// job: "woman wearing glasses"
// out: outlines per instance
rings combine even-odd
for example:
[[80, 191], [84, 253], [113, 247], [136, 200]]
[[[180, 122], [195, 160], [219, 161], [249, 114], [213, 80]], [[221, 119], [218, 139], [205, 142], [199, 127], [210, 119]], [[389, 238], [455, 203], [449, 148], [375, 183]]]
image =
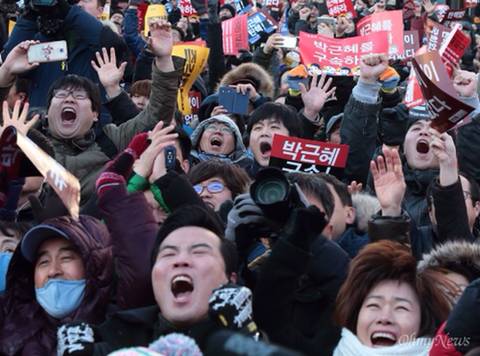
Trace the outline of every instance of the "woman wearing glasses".
[[216, 211], [219, 211], [222, 204], [227, 201], [232, 201], [237, 195], [247, 192], [251, 180], [245, 170], [237, 166], [215, 159], [204, 161], [193, 167], [189, 173], [189, 179], [195, 190], [203, 201], [207, 205]]

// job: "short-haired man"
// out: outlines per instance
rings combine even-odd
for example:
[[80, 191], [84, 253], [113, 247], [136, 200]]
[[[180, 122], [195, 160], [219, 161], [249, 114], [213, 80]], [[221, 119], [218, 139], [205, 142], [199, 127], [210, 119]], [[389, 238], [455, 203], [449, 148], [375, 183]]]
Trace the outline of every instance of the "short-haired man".
[[[213, 213], [198, 206], [187, 206], [171, 214], [164, 223], [158, 233], [152, 254], [152, 264], [151, 277], [155, 298], [157, 305], [113, 314], [106, 322], [97, 328], [95, 350], [95, 355], [102, 355], [120, 348], [130, 346], [146, 346], [161, 336], [174, 332], [186, 333], [195, 340], [200, 349], [204, 350], [209, 336], [223, 327], [255, 331], [251, 317], [251, 296], [246, 288], [229, 286], [219, 290], [222, 285], [236, 282], [236, 273], [237, 263], [235, 246], [223, 237], [223, 228]], [[236, 295], [242, 302], [232, 309], [230, 315], [224, 314], [222, 308], [215, 304], [215, 300], [222, 299], [222, 290], [231, 296]], [[228, 298], [223, 302], [233, 308]]]

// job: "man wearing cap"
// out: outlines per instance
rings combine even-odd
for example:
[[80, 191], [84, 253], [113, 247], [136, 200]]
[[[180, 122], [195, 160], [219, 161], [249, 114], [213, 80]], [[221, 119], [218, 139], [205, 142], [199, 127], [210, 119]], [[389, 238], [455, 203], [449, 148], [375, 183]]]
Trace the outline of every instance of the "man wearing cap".
[[47, 220], [42, 224], [35, 226], [26, 233], [20, 245], [13, 256], [7, 276], [7, 289], [4, 297], [0, 302], [3, 309], [3, 324], [0, 329], [0, 355], [53, 355], [56, 347], [56, 331], [58, 326], [66, 322], [83, 321], [94, 323], [104, 320], [107, 305], [110, 299], [113, 273], [113, 262], [110, 236], [105, 226], [99, 220], [81, 215], [78, 222], [69, 217], [61, 217]]

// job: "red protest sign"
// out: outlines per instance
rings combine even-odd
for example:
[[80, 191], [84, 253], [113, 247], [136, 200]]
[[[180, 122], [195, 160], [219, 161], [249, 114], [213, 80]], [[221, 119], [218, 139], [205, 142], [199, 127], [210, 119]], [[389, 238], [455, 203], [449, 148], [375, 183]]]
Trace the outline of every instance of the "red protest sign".
[[409, 108], [412, 108], [416, 106], [424, 104], [424, 99], [422, 94], [421, 89], [415, 74], [415, 71], [411, 71], [409, 76], [405, 95], [403, 103]]
[[399, 59], [404, 60], [413, 58], [416, 52], [419, 48], [420, 47], [418, 31], [414, 30], [416, 31], [404, 31], [404, 52], [402, 55], [393, 57], [396, 59]]
[[395, 11], [386, 11], [368, 16], [359, 21], [357, 25], [357, 32], [361, 35], [365, 35], [382, 31], [388, 32], [389, 50], [389, 56], [395, 56], [402, 55], [404, 51], [404, 40], [403, 36], [404, 32], [403, 23], [403, 17], [402, 10], [397, 10]]
[[248, 37], [247, 24], [248, 14], [242, 14], [244, 15], [239, 15], [227, 20], [222, 22], [223, 42], [223, 49], [225, 55], [238, 55], [240, 49], [249, 49]]
[[297, 137], [293, 137], [280, 135], [274, 135], [272, 145], [272, 149], [269, 166], [281, 167], [283, 171], [296, 172], [317, 173], [322, 172], [331, 173], [332, 169], [340, 170], [346, 166], [348, 156], [349, 146], [342, 144], [334, 144], [313, 140], [302, 139]]
[[427, 107], [433, 120], [431, 126], [442, 132], [443, 132], [455, 126], [468, 116], [475, 109], [460, 100], [455, 92], [452, 82], [449, 77], [441, 58], [437, 52], [428, 52], [421, 55], [415, 56], [412, 63], [418, 79], [419, 84], [426, 102]]
[[180, 0], [179, 7], [181, 11], [182, 16], [185, 17], [190, 17], [196, 15], [197, 15], [197, 13], [195, 9], [193, 7], [190, 0]]
[[430, 33], [428, 37], [428, 42], [427, 51], [438, 51], [447, 38], [450, 33], [452, 29], [449, 27], [442, 25], [431, 20], [428, 21], [433, 25]]
[[328, 9], [329, 16], [336, 17], [341, 15], [345, 15], [350, 18], [354, 18], [356, 17], [356, 13], [353, 5], [351, 0], [326, 0], [326, 5]]
[[463, 55], [469, 46], [470, 44], [470, 37], [464, 34], [461, 30], [461, 27], [458, 23], [449, 34], [449, 35], [443, 43], [439, 51], [443, 62], [446, 64], [449, 75], [451, 75], [455, 66], [459, 63]]
[[466, 11], [466, 9], [450, 9], [445, 12], [445, 13], [441, 18], [440, 23], [447, 25], [451, 23], [451, 22], [462, 21], [465, 15]]
[[315, 34], [309, 34], [304, 32], [300, 32], [299, 39], [299, 50], [304, 64], [308, 66], [314, 64], [318, 65], [323, 72], [332, 75], [337, 75], [350, 76], [359, 74], [359, 65], [361, 56], [372, 53], [380, 54], [384, 53], [388, 53], [388, 41], [386, 32], [373, 33], [367, 36], [360, 36], [342, 39], [337, 39]]

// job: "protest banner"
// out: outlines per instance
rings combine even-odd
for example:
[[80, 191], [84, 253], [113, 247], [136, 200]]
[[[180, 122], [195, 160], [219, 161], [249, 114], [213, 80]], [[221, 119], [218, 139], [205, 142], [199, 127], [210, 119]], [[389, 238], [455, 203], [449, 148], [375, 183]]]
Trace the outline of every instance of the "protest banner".
[[349, 18], [355, 18], [357, 15], [351, 0], [326, 0], [326, 5], [328, 9], [328, 12], [330, 16], [335, 17], [341, 16], [343, 15], [348, 17]]
[[466, 9], [449, 9], [441, 16], [440, 23], [446, 25], [444, 26], [449, 26], [451, 23], [461, 21], [465, 17]]
[[233, 7], [234, 5], [237, 14], [243, 14], [249, 11], [252, 7], [252, 6], [249, 0], [234, 0]]
[[144, 27], [144, 34], [147, 38], [149, 36], [150, 24], [154, 21], [158, 19], [161, 19], [168, 20], [168, 15], [166, 9], [164, 5], [157, 4], [153, 4], [148, 6], [145, 16]]
[[194, 9], [192, 5], [191, 0], [180, 0], [179, 5], [180, 10], [183, 17], [190, 17], [196, 15], [197, 15], [197, 13], [195, 9]]
[[254, 44], [258, 42], [262, 38], [262, 34], [269, 34], [275, 31], [276, 27], [270, 19], [269, 20], [263, 12], [259, 11], [248, 16], [247, 25], [248, 37], [248, 41], [250, 44]]
[[209, 52], [209, 48], [197, 45], [183, 44], [173, 46], [172, 55], [184, 58], [185, 60], [184, 68], [181, 85], [177, 93], [177, 103], [179, 111], [184, 115], [188, 115], [192, 113], [192, 109], [190, 103], [189, 94], [193, 84], [203, 69], [208, 60]]
[[460, 24], [456, 24], [447, 37], [440, 48], [439, 53], [441, 57], [443, 62], [447, 67], [448, 74], [451, 76], [455, 67], [459, 64], [462, 57], [465, 52], [470, 44], [470, 37], [466, 35], [462, 32]]
[[243, 15], [239, 15], [227, 20], [222, 22], [223, 42], [224, 55], [233, 55], [235, 56], [239, 54], [239, 50], [249, 48], [247, 28], [247, 21], [248, 15], [244, 14]]
[[424, 99], [422, 94], [421, 89], [415, 74], [415, 71], [411, 71], [408, 79], [407, 84], [405, 95], [403, 103], [409, 108], [412, 108], [416, 106], [424, 104]]
[[458, 124], [470, 114], [476, 108], [471, 107], [460, 100], [454, 89], [453, 84], [449, 76], [440, 56], [437, 52], [429, 52], [415, 56], [412, 62], [419, 84], [429, 112], [432, 118], [432, 122], [431, 126], [441, 132], [447, 131]]
[[359, 75], [359, 65], [361, 56], [372, 53], [381, 54], [388, 53], [388, 41], [386, 32], [379, 32], [368, 35], [341, 39], [337, 39], [315, 34], [300, 32], [299, 39], [299, 50], [304, 64], [308, 66], [314, 64], [318, 65], [323, 72], [332, 75], [341, 75], [346, 76]]
[[370, 15], [364, 18], [357, 23], [357, 32], [362, 36], [383, 31], [388, 32], [389, 54], [391, 57], [401, 55], [404, 53], [404, 36], [403, 17], [402, 10], [397, 10], [395, 11], [386, 11]]
[[292, 172], [316, 173], [323, 172], [331, 174], [335, 173], [341, 175], [346, 165], [349, 150], [349, 146], [344, 144], [336, 144], [287, 136], [279, 135], [275, 134], [273, 138], [271, 155], [269, 163], [269, 166], [281, 168], [283, 171]]
[[404, 31], [404, 52], [402, 55], [396, 56], [397, 55], [391, 56], [395, 59], [400, 60], [406, 60], [410, 59], [414, 57], [416, 52], [419, 48], [420, 47], [418, 31]]
[[13, 169], [15, 175], [24, 177], [31, 176], [43, 176], [59, 197], [74, 219], [78, 219], [79, 215], [80, 191], [81, 188], [78, 179], [69, 172], [59, 163], [45, 152], [26, 136], [19, 132], [12, 126], [8, 126], [4, 130], [0, 139], [0, 150], [2, 170], [6, 169], [7, 173]]
[[438, 51], [445, 41], [449, 35], [452, 30], [451, 28], [438, 23], [431, 20], [429, 20], [432, 25], [431, 31], [428, 37], [427, 51]]

